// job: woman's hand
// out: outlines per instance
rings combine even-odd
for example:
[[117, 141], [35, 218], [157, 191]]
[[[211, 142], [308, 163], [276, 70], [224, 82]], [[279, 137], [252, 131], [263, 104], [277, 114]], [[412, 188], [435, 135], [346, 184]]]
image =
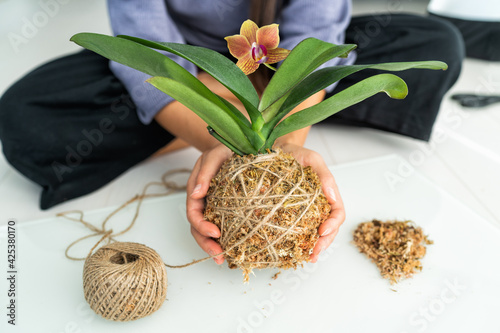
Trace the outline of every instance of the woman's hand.
[[[196, 163], [187, 183], [187, 216], [190, 223], [193, 236], [200, 247], [211, 256], [224, 252], [219, 244], [212, 239], [220, 237], [220, 230], [216, 225], [205, 220], [203, 214], [206, 196], [211, 180], [219, 170], [224, 161], [230, 158], [232, 154], [228, 148], [220, 144], [202, 154]], [[286, 143], [279, 146], [286, 152], [292, 154], [303, 166], [310, 166], [318, 174], [324, 193], [333, 208], [328, 219], [320, 225], [319, 230], [320, 237], [310, 257], [311, 262], [316, 262], [321, 251], [327, 248], [333, 241], [345, 219], [345, 213], [342, 200], [333, 176], [322, 158], [318, 153], [294, 144]], [[213, 258], [217, 264], [222, 264], [224, 260], [223, 255]]]
[[342, 200], [334, 178], [320, 154], [298, 145], [287, 143], [279, 145], [283, 151], [292, 154], [303, 166], [311, 166], [314, 171], [318, 174], [325, 195], [331, 205], [331, 212], [329, 218], [321, 224], [318, 230], [320, 237], [315, 246], [313, 252], [310, 257], [310, 261], [314, 263], [316, 262], [320, 253], [331, 245], [341, 226], [345, 219], [345, 212]]
[[[191, 233], [200, 247], [211, 256], [224, 252], [219, 244], [212, 239], [220, 237], [220, 229], [214, 224], [205, 220], [203, 214], [205, 202], [205, 197], [209, 188], [211, 179], [215, 176], [224, 162], [232, 156], [232, 152], [228, 148], [221, 144], [219, 144], [203, 153], [197, 161], [189, 178], [187, 184], [187, 199], [186, 203], [187, 211], [187, 218], [191, 225]], [[213, 258], [217, 264], [222, 264], [224, 261], [223, 255]]]

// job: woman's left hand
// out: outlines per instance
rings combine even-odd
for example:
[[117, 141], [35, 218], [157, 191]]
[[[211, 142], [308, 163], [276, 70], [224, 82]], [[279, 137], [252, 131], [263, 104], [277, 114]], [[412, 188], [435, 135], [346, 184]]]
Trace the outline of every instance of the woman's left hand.
[[283, 151], [291, 154], [304, 166], [310, 166], [318, 175], [322, 186], [323, 192], [331, 205], [331, 213], [327, 220], [322, 223], [318, 230], [320, 236], [310, 257], [310, 261], [314, 263], [317, 261], [320, 253], [331, 245], [345, 219], [345, 211], [343, 202], [334, 178], [320, 154], [311, 150], [304, 148], [301, 146], [289, 143], [279, 145]]
[[[186, 204], [188, 221], [191, 225], [191, 232], [198, 245], [207, 253], [212, 256], [223, 252], [222, 248], [213, 238], [220, 238], [220, 229], [213, 223], [205, 220], [203, 213], [205, 206], [205, 197], [208, 191], [211, 179], [216, 175], [224, 161], [230, 158], [232, 153], [228, 148], [219, 143], [214, 147], [206, 151], [199, 157], [187, 182], [187, 197]], [[225, 261], [223, 255], [213, 257], [216, 264], [221, 264]]]

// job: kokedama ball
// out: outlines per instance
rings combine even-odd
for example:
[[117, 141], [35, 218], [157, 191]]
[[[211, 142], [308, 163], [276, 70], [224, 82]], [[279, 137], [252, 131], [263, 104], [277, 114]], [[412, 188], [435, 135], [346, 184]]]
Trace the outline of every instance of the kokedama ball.
[[84, 288], [84, 295], [91, 308], [98, 314], [107, 319], [118, 321], [131, 321], [147, 316], [159, 309], [166, 298], [167, 284], [167, 278], [165, 266], [159, 255], [152, 249], [142, 244], [127, 242], [116, 242], [101, 247], [85, 261], [83, 276]]
[[230, 268], [242, 268], [247, 282], [249, 273], [255, 268], [277, 267], [283, 269], [294, 268], [308, 260], [319, 237], [318, 230], [320, 224], [328, 218], [331, 207], [323, 193], [318, 175], [309, 167], [304, 167], [291, 155], [279, 151], [268, 154], [239, 156], [235, 155], [224, 163], [217, 175], [212, 180], [206, 199], [205, 218], [219, 226], [222, 235], [217, 240], [225, 253], [224, 255]]

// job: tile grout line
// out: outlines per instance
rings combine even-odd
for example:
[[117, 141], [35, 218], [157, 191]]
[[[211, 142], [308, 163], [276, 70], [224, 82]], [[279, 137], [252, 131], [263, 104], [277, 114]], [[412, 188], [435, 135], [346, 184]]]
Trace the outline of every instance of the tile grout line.
[[476, 194], [468, 185], [462, 178], [461, 176], [457, 174], [440, 154], [438, 151], [434, 151], [436, 155], [446, 167], [450, 173], [454, 175], [457, 180], [467, 189], [469, 193], [477, 202], [481, 207], [485, 209], [485, 210], [496, 223], [500, 226], [500, 220], [495, 214], [495, 213], [490, 210], [489, 207], [484, 204]]
[[327, 149], [326, 149], [328, 153], [329, 157], [332, 161], [333, 165], [338, 165], [338, 162], [336, 158], [335, 158], [331, 148], [328, 142], [323, 134], [323, 128], [321, 127], [317, 127], [318, 129], [318, 133], [320, 137], [321, 140]]

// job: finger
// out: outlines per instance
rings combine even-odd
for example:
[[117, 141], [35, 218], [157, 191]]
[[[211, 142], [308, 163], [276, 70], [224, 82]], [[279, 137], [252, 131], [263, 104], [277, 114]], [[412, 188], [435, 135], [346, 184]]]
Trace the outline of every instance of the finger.
[[221, 234], [219, 228], [215, 224], [204, 219], [203, 210], [203, 205], [201, 210], [187, 210], [188, 219], [192, 227], [196, 229], [200, 234], [206, 237], [218, 238]]
[[340, 224], [338, 220], [333, 218], [328, 218], [322, 223], [318, 229], [318, 232], [321, 237], [326, 236], [330, 234], [339, 228]]
[[336, 207], [343, 206], [342, 200], [334, 177], [324, 161], [323, 160], [316, 162], [315, 171], [319, 178], [322, 185], [323, 192], [332, 206], [332, 208]]
[[[220, 237], [220, 231], [218, 227], [212, 223], [205, 220], [203, 215], [205, 203], [204, 204], [204, 199], [195, 199], [190, 196], [187, 196], [186, 203], [186, 210], [187, 218], [189, 222], [198, 232], [204, 236], [216, 238]], [[198, 160], [188, 181], [188, 189], [189, 187], [193, 188], [193, 185], [196, 179], [196, 174], [200, 167], [202, 161]]]
[[[222, 249], [219, 244], [210, 238], [206, 237], [201, 234], [193, 227], [192, 226], [191, 231], [191, 232], [195, 240], [200, 247], [201, 248], [207, 253], [211, 256], [218, 254], [223, 252]], [[224, 258], [223, 255], [218, 256], [213, 258], [216, 263], [220, 265], [224, 262]]]
[[340, 205], [335, 205], [331, 212], [329, 217], [318, 227], [318, 232], [321, 236], [325, 236], [338, 229], [344, 223], [346, 215], [343, 205], [339, 206]]
[[321, 224], [318, 230], [320, 237], [316, 245], [310, 258], [312, 262], [316, 262], [317, 258], [322, 251], [331, 245], [336, 235], [338, 234], [340, 226], [342, 225], [345, 220], [345, 211], [342, 204], [339, 206], [336, 204], [338, 207], [333, 210], [332, 211], [329, 218]]
[[297, 160], [304, 166], [310, 166], [315, 172], [318, 176], [321, 184], [322, 184], [323, 191], [328, 200], [332, 205], [337, 202], [340, 197], [336, 183], [334, 178], [326, 163], [320, 154], [314, 151], [301, 147], [294, 145], [286, 145], [282, 147], [286, 151], [292, 153]]
[[[310, 166], [317, 174], [322, 185], [323, 192], [332, 206], [332, 209], [338, 207], [343, 206], [342, 200], [334, 177], [323, 159], [319, 153], [313, 151], [309, 151], [306, 156], [302, 158], [304, 165]], [[335, 203], [338, 205], [334, 207]]]
[[[187, 182], [186, 187], [186, 192], [189, 193], [187, 194], [192, 193], [195, 186], [197, 176], [201, 167], [202, 158], [200, 156], [196, 162], [190, 175]], [[188, 194], [188, 199], [190, 197]]]
[[318, 231], [321, 236], [325, 236], [338, 229], [342, 224], [345, 220], [346, 215], [344, 206], [343, 201], [340, 194], [334, 178], [328, 170], [328, 175], [323, 174], [324, 179], [328, 179], [322, 182], [324, 193], [328, 200], [331, 205], [331, 210], [329, 218], [319, 227]]
[[313, 252], [310, 256], [310, 261], [314, 263], [316, 262], [319, 256], [319, 254], [330, 246], [338, 233], [338, 229], [329, 234], [330, 235], [320, 237], [317, 242], [313, 250]]
[[317, 174], [319, 178], [321, 183], [330, 187], [336, 187], [335, 181], [333, 176], [326, 163], [319, 153], [311, 151], [308, 156], [305, 162], [312, 167], [312, 168]]
[[224, 146], [220, 146], [206, 154], [203, 155], [199, 170], [196, 179], [196, 184], [193, 189], [191, 193], [191, 197], [197, 199], [205, 197], [209, 187], [211, 179], [216, 175], [225, 160], [226, 160], [231, 156], [231, 152], [228, 148]]
[[[314, 159], [315, 162], [311, 161], [312, 167], [316, 167], [316, 172], [318, 175], [322, 184], [324, 193], [332, 208], [329, 218], [320, 225], [318, 232], [321, 237], [315, 248], [315, 256], [320, 254], [322, 246], [326, 245], [325, 248], [329, 246], [333, 240], [330, 235], [337, 235], [339, 228], [345, 220], [345, 211], [343, 202], [334, 178], [323, 159]], [[325, 243], [327, 239], [330, 243]]]
[[[209, 237], [213, 237], [215, 238], [220, 237], [220, 232], [217, 226], [212, 223], [205, 221], [203, 213], [204, 209], [204, 199], [195, 199], [188, 195], [186, 199], [186, 212], [187, 218], [190, 224], [200, 233], [204, 236]], [[201, 157], [196, 163], [190, 176], [187, 183], [187, 191], [192, 190], [197, 177], [197, 175], [201, 166]]]

